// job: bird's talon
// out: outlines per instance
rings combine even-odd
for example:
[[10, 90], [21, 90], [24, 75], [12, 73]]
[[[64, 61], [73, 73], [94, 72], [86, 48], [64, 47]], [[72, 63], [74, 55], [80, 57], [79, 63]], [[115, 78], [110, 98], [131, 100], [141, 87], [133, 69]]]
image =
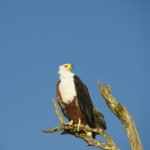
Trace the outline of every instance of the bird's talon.
[[81, 125], [81, 120], [79, 118], [79, 121], [77, 125], [77, 130], [79, 133]]
[[64, 124], [68, 126], [73, 126], [73, 120], [69, 121], [71, 122]]

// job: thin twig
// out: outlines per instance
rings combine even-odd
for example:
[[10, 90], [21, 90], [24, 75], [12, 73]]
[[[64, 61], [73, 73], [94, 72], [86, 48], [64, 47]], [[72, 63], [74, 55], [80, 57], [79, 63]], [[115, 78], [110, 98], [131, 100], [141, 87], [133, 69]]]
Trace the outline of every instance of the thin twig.
[[56, 102], [54, 98], [52, 98], [53, 104], [57, 115], [59, 119], [61, 124], [65, 124], [66, 122], [65, 123], [64, 119], [61, 114], [59, 110]]

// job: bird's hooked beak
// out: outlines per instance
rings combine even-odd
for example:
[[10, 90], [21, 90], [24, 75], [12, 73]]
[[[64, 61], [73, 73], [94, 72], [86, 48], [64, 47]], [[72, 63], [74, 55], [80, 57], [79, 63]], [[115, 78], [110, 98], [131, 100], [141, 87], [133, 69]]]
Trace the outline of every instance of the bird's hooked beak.
[[66, 64], [64, 65], [65, 69], [66, 69], [70, 71], [73, 67], [74, 68], [75, 67], [71, 64]]

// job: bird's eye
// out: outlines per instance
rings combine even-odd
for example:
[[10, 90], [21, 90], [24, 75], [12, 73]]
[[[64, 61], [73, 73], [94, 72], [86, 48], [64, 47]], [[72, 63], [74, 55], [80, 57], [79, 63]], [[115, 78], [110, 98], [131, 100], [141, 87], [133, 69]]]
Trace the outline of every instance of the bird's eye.
[[65, 68], [67, 68], [67, 65], [65, 65]]

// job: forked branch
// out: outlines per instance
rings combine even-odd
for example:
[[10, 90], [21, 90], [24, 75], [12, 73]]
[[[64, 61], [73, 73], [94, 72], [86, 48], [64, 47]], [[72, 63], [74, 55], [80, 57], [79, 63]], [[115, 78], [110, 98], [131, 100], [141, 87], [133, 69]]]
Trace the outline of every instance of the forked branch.
[[108, 84], [107, 89], [103, 83], [103, 87], [99, 81], [98, 82], [100, 93], [105, 100], [105, 101], [107, 105], [111, 110], [119, 119], [122, 123], [124, 127], [129, 140], [130, 144], [132, 150], [143, 150], [143, 148], [137, 131], [133, 120], [131, 116], [125, 107], [116, 101], [116, 100], [112, 95], [110, 86]]
[[[56, 132], [62, 130], [63, 130], [62, 135], [64, 134], [68, 134], [73, 135], [84, 140], [88, 143], [88, 146], [95, 146], [105, 150], [119, 150], [119, 149], [114, 143], [110, 136], [105, 132], [101, 129], [95, 128], [97, 129], [90, 128], [86, 126], [80, 126], [79, 130], [77, 125], [75, 125], [71, 126], [67, 124], [66, 123], [63, 118], [57, 106], [56, 100], [52, 99], [58, 117], [62, 125], [57, 127], [53, 129], [47, 130], [43, 130], [43, 132], [48, 133]], [[98, 80], [99, 89], [102, 96], [104, 98], [107, 105], [115, 115], [119, 118], [123, 125], [127, 134], [131, 147], [132, 150], [143, 150], [142, 145], [139, 138], [138, 133], [135, 126], [134, 122], [129, 113], [123, 105], [119, 104], [116, 100], [112, 95], [110, 86], [105, 87], [105, 85], [102, 86], [100, 82]], [[106, 143], [101, 142], [94, 139], [86, 134], [86, 132], [95, 132], [96, 134], [100, 134], [106, 141]]]

